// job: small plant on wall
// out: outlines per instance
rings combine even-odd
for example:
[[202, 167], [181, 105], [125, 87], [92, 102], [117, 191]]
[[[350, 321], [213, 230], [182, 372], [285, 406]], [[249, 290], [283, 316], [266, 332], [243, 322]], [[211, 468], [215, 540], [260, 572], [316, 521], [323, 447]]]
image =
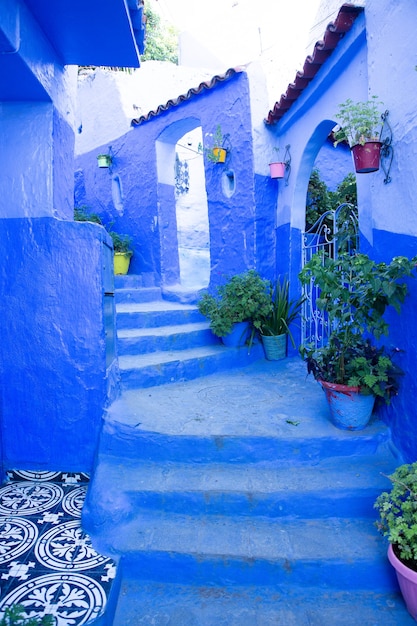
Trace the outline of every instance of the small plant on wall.
[[375, 95], [370, 100], [363, 102], [354, 102], [350, 99], [339, 105], [339, 111], [335, 117], [339, 120], [340, 126], [334, 133], [334, 145], [337, 146], [340, 142], [344, 141], [348, 143], [351, 149], [354, 160], [355, 168], [358, 173], [367, 173], [379, 170], [380, 154], [382, 144], [380, 140], [382, 125], [382, 121], [380, 109], [383, 105]]
[[206, 139], [204, 147], [204, 153], [207, 159], [213, 163], [225, 163], [228, 150], [225, 144], [229, 141], [229, 135], [223, 135], [222, 129], [220, 124], [218, 124], [214, 133], [206, 135]]

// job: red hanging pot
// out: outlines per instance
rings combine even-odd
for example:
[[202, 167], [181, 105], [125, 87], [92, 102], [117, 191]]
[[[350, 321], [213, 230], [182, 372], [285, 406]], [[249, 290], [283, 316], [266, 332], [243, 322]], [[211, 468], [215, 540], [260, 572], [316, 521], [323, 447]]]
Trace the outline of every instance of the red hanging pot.
[[364, 145], [358, 144], [352, 147], [351, 150], [353, 156], [356, 173], [370, 173], [378, 170], [380, 166], [380, 155], [382, 143], [380, 142], [374, 141], [372, 142], [366, 142]]

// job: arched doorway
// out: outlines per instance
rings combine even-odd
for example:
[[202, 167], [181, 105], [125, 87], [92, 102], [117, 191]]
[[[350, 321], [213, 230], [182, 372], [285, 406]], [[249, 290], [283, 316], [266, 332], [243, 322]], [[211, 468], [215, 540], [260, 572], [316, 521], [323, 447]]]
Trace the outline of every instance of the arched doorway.
[[163, 292], [195, 292], [209, 285], [210, 273], [209, 227], [203, 156], [199, 146], [202, 134], [200, 121], [195, 118], [187, 118], [171, 125], [162, 132], [156, 143], [158, 182], [158, 215], [160, 230], [161, 264], [161, 284]]

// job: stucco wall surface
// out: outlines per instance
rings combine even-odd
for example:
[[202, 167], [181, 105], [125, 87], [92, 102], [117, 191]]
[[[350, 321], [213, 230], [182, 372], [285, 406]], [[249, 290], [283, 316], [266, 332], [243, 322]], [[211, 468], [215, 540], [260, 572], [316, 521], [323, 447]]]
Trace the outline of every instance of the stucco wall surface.
[[64, 468], [69, 471], [90, 471], [101, 424], [102, 411], [106, 400], [106, 374], [102, 279], [101, 272], [103, 240], [109, 241], [104, 229], [96, 225], [59, 221], [52, 218], [24, 219], [0, 219], [0, 245], [4, 268], [0, 281], [2, 297], [1, 336], [1, 367], [2, 389], [1, 404], [4, 464], [6, 468], [49, 469]]
[[[99, 149], [77, 157], [76, 185], [75, 192], [76, 204], [86, 205], [90, 210], [98, 212], [107, 223], [114, 221], [114, 230], [133, 236], [135, 252], [131, 265], [131, 273], [154, 271], [160, 278], [163, 286], [170, 287], [178, 283], [178, 247], [176, 227], [174, 183], [175, 143], [186, 133], [201, 125], [203, 139], [220, 125], [224, 134], [229, 134], [231, 149], [226, 165], [214, 164], [204, 158], [205, 188], [200, 191], [207, 194], [209, 225], [211, 269], [211, 284], [222, 282], [226, 276], [255, 266], [262, 253], [262, 245], [270, 245], [271, 233], [265, 231], [265, 210], [272, 216], [276, 190], [271, 184], [269, 194], [260, 191], [261, 203], [254, 184], [250, 102], [248, 77], [243, 71], [227, 81], [218, 83], [215, 87], [196, 96], [136, 127], [112, 143], [112, 151], [115, 156], [112, 171], [98, 171], [96, 159]], [[118, 188], [122, 190], [123, 201], [116, 208], [111, 192], [116, 176]], [[268, 218], [266, 225], [270, 230], [272, 226]], [[225, 177], [227, 172], [232, 173], [232, 179]], [[204, 159], [202, 153], [195, 158]], [[264, 237], [257, 231], [261, 227]]]

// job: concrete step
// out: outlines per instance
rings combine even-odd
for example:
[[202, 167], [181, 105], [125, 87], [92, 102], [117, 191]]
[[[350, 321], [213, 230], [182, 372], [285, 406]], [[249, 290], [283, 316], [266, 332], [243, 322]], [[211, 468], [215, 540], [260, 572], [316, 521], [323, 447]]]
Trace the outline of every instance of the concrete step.
[[115, 291], [115, 300], [116, 304], [127, 303], [136, 303], [149, 302], [161, 299], [161, 288], [154, 286], [149, 287], [143, 287], [139, 289], [133, 288], [120, 288]]
[[192, 324], [180, 324], [172, 326], [164, 326], [156, 328], [152, 328], [122, 329], [118, 331], [118, 356], [132, 354], [142, 354], [159, 351], [185, 350], [190, 348], [221, 343], [220, 339], [212, 333], [208, 322], [201, 322]]
[[101, 534], [94, 542], [102, 554], [123, 555], [123, 573], [125, 577], [175, 583], [192, 584], [239, 585], [289, 585], [300, 588], [321, 585], [326, 588], [376, 590], [383, 592], [397, 590], [395, 572], [387, 563], [387, 546], [376, 530], [371, 519], [353, 518], [333, 518], [305, 519], [250, 517], [236, 517], [177, 514], [138, 510], [134, 518], [126, 523], [119, 522], [116, 530]]
[[193, 379], [247, 364], [263, 357], [263, 349], [260, 344], [252, 346], [250, 353], [247, 347], [241, 348], [229, 348], [220, 343], [192, 348], [177, 350], [166, 350], [151, 352], [144, 354], [127, 354], [119, 356], [119, 367], [123, 389], [144, 388]]
[[243, 586], [230, 588], [211, 584], [198, 586], [131, 580], [125, 580], [122, 585], [120, 599], [112, 626], [164, 626], [168, 624], [175, 626], [378, 626], [411, 626], [416, 623], [407, 612], [399, 593], [383, 594], [369, 590], [331, 590], [320, 587], [310, 587], [295, 591], [287, 585], [279, 586]]
[[[94, 506], [94, 516], [104, 525], [107, 519], [111, 525], [116, 515], [130, 520], [138, 509], [175, 513], [186, 512], [193, 515], [258, 516], [277, 518], [292, 516], [311, 518], [322, 516], [339, 517], [366, 517], [375, 518], [374, 502], [379, 493], [388, 487], [388, 480], [383, 476], [392, 473], [397, 465], [388, 448], [382, 446], [375, 454], [361, 457], [359, 467], [356, 457], [331, 457], [314, 464], [289, 465], [288, 461], [280, 466], [268, 467], [263, 464], [248, 464], [207, 463], [195, 464], [176, 462], [139, 462], [132, 459], [116, 460], [112, 457], [100, 458], [89, 498], [90, 511]], [[121, 492], [126, 506], [122, 509], [120, 499]], [[103, 493], [107, 496], [102, 507]]]
[[207, 322], [206, 318], [202, 316], [195, 305], [189, 304], [184, 304], [162, 300], [154, 300], [150, 302], [124, 302], [117, 304], [116, 308], [117, 316], [117, 329], [154, 328], [160, 326]]

